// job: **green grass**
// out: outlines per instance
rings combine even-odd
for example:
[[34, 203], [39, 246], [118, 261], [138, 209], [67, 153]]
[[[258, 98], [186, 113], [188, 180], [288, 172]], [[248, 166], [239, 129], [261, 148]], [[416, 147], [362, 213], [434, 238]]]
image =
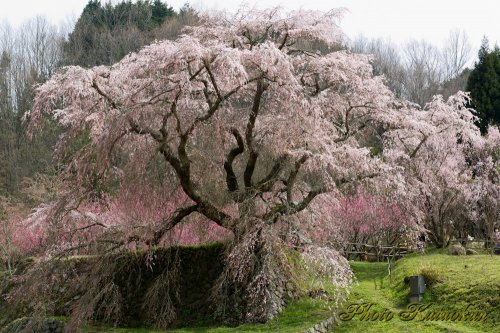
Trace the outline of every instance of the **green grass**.
[[[407, 332], [448, 332], [465, 333], [486, 332], [491, 333], [500, 332], [498, 319], [500, 307], [500, 257], [496, 256], [482, 255], [457, 257], [445, 254], [441, 251], [434, 251], [434, 253], [410, 255], [396, 263], [391, 279], [388, 278], [387, 263], [373, 263], [351, 262], [352, 267], [358, 279], [358, 284], [354, 289], [350, 299], [351, 303], [371, 302], [375, 304], [370, 310], [380, 311], [384, 308], [394, 313], [394, 318], [389, 321], [362, 321], [356, 316], [352, 320], [343, 322], [336, 328], [335, 332], [382, 332], [386, 333]], [[463, 309], [469, 304], [475, 309], [489, 311], [487, 322], [478, 323], [466, 322], [426, 321], [402, 321], [398, 316], [399, 312], [406, 310], [409, 288], [404, 282], [404, 277], [419, 274], [423, 271], [431, 271], [439, 275], [438, 282], [427, 290], [422, 303], [426, 304], [433, 303], [431, 308], [435, 310], [441, 309], [450, 311]]]
[[394, 271], [394, 296], [402, 302], [407, 297], [407, 289], [401, 281], [406, 276], [418, 274], [423, 270], [430, 269], [437, 272], [440, 281], [426, 292], [424, 302], [432, 302], [441, 307], [456, 308], [463, 308], [470, 304], [474, 308], [490, 312], [488, 322], [495, 323], [500, 323], [500, 256], [481, 255], [467, 256], [451, 256], [439, 252], [428, 255], [412, 255], [399, 263]]
[[226, 327], [212, 328], [203, 328], [183, 329], [175, 330], [176, 333], [199, 333], [204, 332], [215, 333], [238, 332], [281, 332], [285, 333], [300, 332], [331, 316], [331, 312], [327, 302], [319, 300], [307, 299], [302, 299], [287, 307], [279, 317], [266, 324], [251, 324], [230, 328]]

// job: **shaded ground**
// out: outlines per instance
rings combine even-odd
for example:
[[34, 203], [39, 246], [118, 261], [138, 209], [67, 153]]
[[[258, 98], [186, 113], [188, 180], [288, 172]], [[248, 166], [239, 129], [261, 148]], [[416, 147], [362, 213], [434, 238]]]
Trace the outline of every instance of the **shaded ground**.
[[[331, 313], [327, 302], [308, 298], [299, 301], [287, 307], [279, 317], [265, 324], [255, 324], [243, 325], [236, 327], [199, 327], [176, 329], [168, 330], [168, 332], [183, 333], [218, 333], [241, 332], [275, 332], [292, 333], [301, 332], [306, 329], [329, 317]], [[166, 332], [146, 329], [114, 329], [106, 332], [149, 332], [147, 333]], [[90, 328], [89, 332], [94, 331]]]

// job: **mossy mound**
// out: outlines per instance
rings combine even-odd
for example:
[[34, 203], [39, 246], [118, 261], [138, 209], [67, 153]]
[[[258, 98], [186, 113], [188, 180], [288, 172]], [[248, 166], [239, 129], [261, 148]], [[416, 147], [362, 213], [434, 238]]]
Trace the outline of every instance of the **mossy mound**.
[[484, 311], [488, 312], [487, 323], [491, 324], [500, 322], [500, 257], [488, 255], [460, 256], [451, 257], [446, 254], [437, 252], [425, 255], [411, 255], [398, 262], [395, 266], [392, 280], [396, 299], [402, 304], [406, 304], [409, 293], [409, 286], [404, 285], [404, 277], [421, 274], [432, 271], [435, 284], [425, 292], [423, 303], [433, 303], [433, 308], [447, 310], [461, 310], [466, 309]]

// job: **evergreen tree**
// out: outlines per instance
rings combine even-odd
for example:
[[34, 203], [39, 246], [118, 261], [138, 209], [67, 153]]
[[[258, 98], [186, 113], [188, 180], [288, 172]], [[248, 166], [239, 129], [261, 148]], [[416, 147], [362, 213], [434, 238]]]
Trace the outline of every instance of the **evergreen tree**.
[[497, 45], [493, 50], [489, 50], [488, 40], [484, 38], [478, 54], [479, 58], [470, 74], [467, 84], [467, 90], [470, 91], [472, 100], [471, 106], [475, 109], [479, 118], [477, 124], [483, 134], [486, 133], [488, 124], [495, 124], [500, 125], [500, 50]]
[[153, 22], [157, 25], [161, 25], [164, 21], [170, 17], [175, 16], [175, 12], [173, 8], [164, 3], [160, 0], [155, 0], [152, 4], [152, 16], [151, 18]]
[[85, 67], [100, 65], [109, 65], [117, 61], [130, 52], [136, 51], [141, 47], [148, 44], [157, 37], [154, 30], [161, 26], [166, 20], [177, 15], [173, 8], [160, 0], [141, 0], [135, 1], [125, 0], [115, 4], [109, 3], [102, 5], [99, 0], [90, 0], [84, 9], [73, 30], [63, 48], [63, 65], [79, 65]]

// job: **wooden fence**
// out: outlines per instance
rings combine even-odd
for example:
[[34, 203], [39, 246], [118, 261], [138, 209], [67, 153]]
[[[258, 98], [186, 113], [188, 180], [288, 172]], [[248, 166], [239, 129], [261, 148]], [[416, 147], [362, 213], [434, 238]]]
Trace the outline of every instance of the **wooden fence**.
[[349, 260], [368, 261], [373, 261], [382, 262], [393, 261], [398, 259], [411, 252], [415, 251], [415, 249], [406, 244], [388, 245], [380, 244], [376, 245], [361, 243], [351, 243], [332, 243], [331, 245], [341, 253], [345, 257]]
[[[415, 246], [411, 246], [408, 244], [386, 245], [381, 244], [349, 243], [332, 242], [330, 245], [336, 249], [345, 257], [349, 260], [385, 262], [393, 261], [401, 258], [407, 254], [412, 252], [419, 251]], [[450, 245], [460, 244], [467, 249], [486, 251], [493, 253], [494, 249], [498, 242], [493, 241], [490, 239], [454, 239], [450, 241]], [[421, 243], [423, 247], [426, 244]]]

